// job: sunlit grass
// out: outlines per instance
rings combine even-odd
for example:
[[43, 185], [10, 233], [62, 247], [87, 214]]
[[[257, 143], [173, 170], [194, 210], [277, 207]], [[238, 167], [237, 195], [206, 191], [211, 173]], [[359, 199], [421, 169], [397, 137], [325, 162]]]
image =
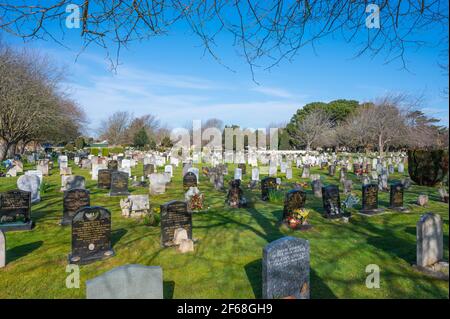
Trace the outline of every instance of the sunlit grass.
[[[249, 191], [247, 187], [252, 171], [248, 168], [242, 184], [246, 197], [255, 204], [245, 209], [230, 209], [225, 204], [226, 192], [216, 191], [207, 177], [201, 176], [199, 188], [205, 195], [204, 210], [193, 215], [193, 236], [197, 241], [194, 253], [180, 254], [173, 248], [160, 248], [160, 226], [147, 226], [141, 221], [121, 217], [119, 203], [120, 197], [108, 197], [108, 191], [97, 189], [87, 170], [82, 170], [72, 165], [73, 173], [86, 177], [87, 187], [91, 192], [91, 204], [103, 206], [112, 211], [113, 247], [117, 255], [107, 260], [81, 266], [81, 289], [69, 289], [65, 287], [67, 256], [70, 251], [70, 227], [61, 228], [58, 224], [62, 215], [62, 197], [58, 167], [54, 168], [51, 176], [44, 178], [48, 184], [46, 194], [41, 193], [42, 201], [32, 207], [32, 217], [37, 226], [30, 232], [7, 232], [7, 266], [0, 270], [0, 298], [85, 298], [85, 281], [123, 264], [159, 265], [163, 268], [164, 280], [164, 294], [166, 298], [261, 298], [261, 265], [262, 249], [268, 243], [286, 235], [307, 238], [311, 243], [311, 298], [448, 298], [448, 282], [432, 279], [414, 270], [411, 266], [415, 261], [416, 247], [415, 225], [421, 214], [429, 211], [441, 214], [444, 222], [444, 256], [448, 261], [448, 204], [440, 202], [437, 188], [421, 187], [414, 185], [405, 194], [405, 204], [410, 207], [411, 213], [389, 212], [380, 216], [367, 217], [356, 214], [361, 205], [352, 210], [353, 216], [348, 224], [323, 218], [322, 199], [314, 197], [310, 186], [306, 188], [307, 196], [306, 206], [311, 210], [309, 221], [313, 228], [305, 232], [293, 231], [279, 227], [282, 211], [282, 200], [274, 202], [261, 202], [259, 189]], [[164, 195], [149, 196], [153, 208], [172, 199], [184, 200], [180, 167], [174, 170], [174, 177]], [[381, 270], [381, 289], [368, 289], [365, 285], [366, 274], [365, 269], [368, 264], [378, 264]], [[15, 189], [17, 178], [0, 178], [0, 191]], [[420, 207], [414, 204], [419, 193], [427, 193], [431, 199], [428, 207]], [[329, 177], [326, 170], [312, 169], [310, 173], [321, 173], [325, 178], [325, 183], [339, 184], [339, 176]], [[379, 206], [388, 207], [389, 193], [379, 193]], [[361, 198], [361, 183], [349, 172], [348, 177], [353, 178], [355, 193]], [[302, 170], [293, 168], [293, 182], [309, 181], [299, 177]], [[149, 189], [129, 187], [132, 194], [147, 194]], [[142, 176], [142, 164], [133, 169], [133, 174]], [[231, 178], [234, 167], [230, 167], [230, 174], [225, 180], [225, 186]], [[394, 174], [390, 180], [399, 180], [401, 176]]]

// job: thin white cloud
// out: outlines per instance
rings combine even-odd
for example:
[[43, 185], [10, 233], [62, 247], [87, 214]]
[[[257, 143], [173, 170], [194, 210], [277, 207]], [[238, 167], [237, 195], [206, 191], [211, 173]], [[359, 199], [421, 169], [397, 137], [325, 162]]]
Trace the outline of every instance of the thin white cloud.
[[258, 92], [263, 94], [269, 96], [287, 99], [290, 99], [295, 97], [295, 95], [284, 89], [273, 87], [258, 86], [253, 88], [252, 87], [252, 91]]

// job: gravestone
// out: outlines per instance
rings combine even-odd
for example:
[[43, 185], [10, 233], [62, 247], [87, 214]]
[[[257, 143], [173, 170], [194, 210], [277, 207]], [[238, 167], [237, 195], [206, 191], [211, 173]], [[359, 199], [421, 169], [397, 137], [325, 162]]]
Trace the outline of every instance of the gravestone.
[[310, 174], [310, 169], [309, 165], [305, 165], [304, 164], [302, 173], [301, 178], [309, 178]]
[[255, 168], [252, 168], [252, 179], [250, 180], [255, 181], [259, 181], [259, 169], [257, 167], [253, 167]]
[[235, 168], [234, 177], [235, 180], [242, 180], [242, 170], [239, 168]]
[[62, 184], [61, 191], [67, 191], [73, 189], [85, 189], [85, 178], [82, 176], [75, 176], [72, 175], [68, 176], [62, 176]]
[[417, 237], [417, 266], [425, 268], [433, 265], [443, 260], [443, 230], [442, 219], [439, 214], [428, 213], [421, 216], [420, 220], [416, 223]]
[[173, 169], [172, 165], [166, 165], [164, 169], [164, 172], [170, 174], [171, 179], [173, 176]]
[[164, 204], [160, 206], [161, 218], [161, 246], [166, 247], [174, 245], [174, 234], [176, 229], [180, 228], [184, 228], [188, 234], [189, 239], [192, 239], [192, 215], [188, 211], [186, 202], [173, 200]]
[[119, 166], [117, 160], [112, 160], [108, 161], [107, 165], [107, 169], [111, 171], [117, 171]]
[[353, 184], [352, 180], [346, 180], [343, 182], [344, 190], [344, 194], [347, 195], [351, 193], [353, 188]]
[[311, 186], [312, 185], [313, 192], [315, 197], [320, 198], [322, 197], [322, 190], [323, 184], [319, 177], [319, 179], [312, 180]]
[[303, 239], [292, 237], [283, 237], [265, 246], [263, 250], [262, 269], [262, 294], [264, 299], [309, 299], [310, 295], [310, 262], [309, 241]]
[[90, 206], [90, 192], [85, 189], [72, 189], [64, 192], [63, 203], [63, 216], [61, 222], [61, 226], [71, 225], [73, 217], [74, 217], [79, 209]]
[[398, 166], [398, 173], [399, 173], [403, 174], [404, 172], [404, 165], [403, 163], [399, 163]]
[[290, 180], [290, 178], [291, 180], [293, 176], [292, 172], [292, 168], [287, 168], [286, 171], [286, 179]]
[[85, 264], [110, 257], [114, 255], [111, 245], [111, 213], [106, 209], [102, 207], [82, 207], [72, 219], [72, 249], [68, 259], [70, 264]]
[[303, 190], [295, 189], [286, 193], [284, 201], [283, 214], [283, 221], [287, 219], [294, 210], [304, 208], [306, 200], [306, 194]]
[[5, 267], [6, 263], [6, 239], [2, 230], [0, 228], [0, 268], [1, 268]]
[[184, 175], [183, 180], [183, 187], [184, 189], [188, 189], [191, 187], [197, 187], [197, 179], [196, 175], [192, 172], [188, 172]]
[[347, 180], [347, 169], [344, 167], [343, 166], [340, 170], [340, 178], [339, 178], [341, 183], [344, 183], [345, 180]]
[[367, 184], [369, 185], [364, 185], [362, 188], [362, 208], [361, 213], [363, 214], [372, 215], [378, 213], [380, 213], [382, 210], [378, 208], [378, 185], [374, 184]]
[[98, 172], [97, 187], [101, 189], [110, 189], [111, 187], [111, 178], [113, 170], [109, 169], [99, 169]]
[[325, 216], [328, 218], [339, 218], [343, 216], [343, 211], [341, 208], [340, 196], [339, 191], [339, 187], [335, 185], [330, 185], [328, 186], [322, 187], [322, 193], [323, 207], [325, 211]]
[[277, 188], [276, 178], [272, 177], [266, 177], [261, 180], [261, 199], [264, 201], [268, 201], [269, 199], [269, 192], [273, 190], [276, 190]]
[[328, 170], [328, 175], [330, 176], [334, 176], [335, 174], [335, 169], [336, 169], [335, 165], [329, 165]]
[[163, 275], [162, 268], [158, 266], [147, 266], [131, 264], [117, 267], [95, 278], [86, 281], [86, 299], [163, 299]]
[[19, 190], [30, 192], [31, 194], [31, 202], [32, 204], [40, 202], [40, 180], [38, 176], [34, 175], [23, 175], [18, 178], [17, 182], [17, 186]]
[[128, 198], [122, 199], [120, 201], [120, 205], [122, 212], [122, 216], [128, 218], [141, 217], [148, 216], [150, 208], [150, 204], [148, 195], [129, 195]]
[[390, 203], [389, 208], [395, 210], [406, 212], [406, 208], [404, 207], [403, 206], [404, 188], [402, 184], [400, 183], [395, 183], [390, 185]]
[[111, 179], [110, 196], [114, 196], [129, 195], [128, 186], [128, 174], [124, 172], [116, 171], [111, 173]]
[[230, 207], [235, 208], [245, 207], [247, 205], [247, 201], [245, 197], [243, 196], [243, 192], [240, 186], [241, 181], [239, 180], [231, 180], [229, 184], [229, 189], [227, 195], [227, 203]]
[[164, 174], [160, 173], [153, 173], [149, 175], [149, 183], [150, 181], [149, 190], [151, 195], [153, 195], [164, 194], [166, 189], [166, 184], [167, 180]]
[[144, 164], [143, 171], [143, 176], [146, 178], [148, 178], [149, 175], [154, 173], [155, 169], [154, 171], [154, 164]]
[[0, 194], [0, 230], [4, 231], [29, 230], [33, 228], [33, 223], [31, 219], [31, 193], [27, 191], [17, 190], [12, 190]]

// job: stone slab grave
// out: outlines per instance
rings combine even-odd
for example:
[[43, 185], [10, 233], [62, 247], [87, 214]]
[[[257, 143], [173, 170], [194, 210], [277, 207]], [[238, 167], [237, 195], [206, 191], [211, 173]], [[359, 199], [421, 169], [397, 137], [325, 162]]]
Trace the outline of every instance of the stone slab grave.
[[40, 197], [40, 181], [38, 176], [34, 175], [21, 175], [17, 180], [17, 185], [18, 189], [23, 191], [30, 192], [31, 196], [31, 202], [32, 204], [40, 202], [41, 198]]
[[85, 264], [108, 258], [114, 255], [114, 252], [111, 246], [111, 213], [106, 209], [102, 207], [82, 207], [73, 218], [72, 223], [72, 250], [68, 257], [69, 264]]
[[384, 211], [383, 209], [378, 208], [378, 185], [376, 184], [370, 184], [366, 185], [362, 185], [362, 208], [360, 212], [360, 214], [367, 215], [373, 215], [378, 214]]
[[86, 299], [163, 299], [163, 272], [161, 266], [148, 266], [133, 264], [120, 266], [90, 280], [86, 281]]
[[402, 212], [409, 212], [409, 210], [403, 206], [404, 204], [404, 188], [403, 184], [399, 183], [392, 183], [390, 187], [390, 202], [389, 207], [390, 209]]
[[449, 267], [448, 262], [443, 261], [443, 228], [442, 219], [439, 214], [431, 213], [427, 213], [422, 215], [416, 225], [416, 236], [417, 246], [416, 250], [417, 258], [415, 268], [427, 274], [439, 279], [448, 280], [449, 278]]
[[6, 264], [6, 238], [2, 230], [0, 228], [0, 268], [4, 268]]
[[292, 237], [284, 237], [270, 243], [264, 247], [263, 251], [262, 268], [262, 297], [265, 299], [310, 299], [310, 254], [309, 241], [303, 239]]
[[161, 220], [161, 246], [166, 247], [175, 245], [174, 239], [175, 229], [182, 228], [186, 230], [189, 239], [192, 239], [192, 214], [188, 211], [186, 202], [182, 201], [173, 200], [166, 203], [160, 206]]
[[341, 207], [339, 187], [335, 185], [329, 185], [322, 188], [322, 196], [323, 206], [325, 213], [325, 217], [332, 219], [344, 217], [344, 211]]
[[30, 230], [33, 228], [34, 224], [31, 218], [31, 193], [27, 191], [17, 190], [13, 190], [1, 193], [0, 194], [0, 230], [5, 232], [8, 231]]
[[62, 219], [60, 223], [63, 226], [71, 225], [73, 217], [74, 217], [79, 209], [90, 206], [90, 192], [85, 189], [72, 189], [64, 192], [63, 201], [63, 215]]
[[143, 217], [149, 213], [150, 209], [150, 203], [148, 195], [129, 195], [128, 198], [120, 200], [120, 205], [122, 213], [122, 216], [127, 218], [132, 217], [130, 218], [139, 217]]
[[43, 180], [43, 175], [41, 171], [35, 170], [30, 170], [26, 171], [24, 175], [29, 176], [34, 175], [32, 176], [37, 176], [39, 179], [39, 183], [42, 184]]

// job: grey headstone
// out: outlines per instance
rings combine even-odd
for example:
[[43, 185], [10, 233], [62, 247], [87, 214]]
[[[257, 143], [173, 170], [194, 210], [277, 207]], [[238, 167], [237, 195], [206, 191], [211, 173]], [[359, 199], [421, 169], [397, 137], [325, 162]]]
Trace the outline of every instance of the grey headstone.
[[17, 188], [23, 191], [27, 191], [31, 193], [31, 203], [38, 203], [40, 200], [40, 180], [38, 176], [34, 175], [23, 175], [19, 177], [17, 181]]
[[114, 268], [104, 274], [86, 282], [86, 299], [163, 299], [163, 275], [162, 268], [158, 266], [147, 266], [132, 264]]
[[416, 226], [417, 230], [417, 266], [424, 267], [430, 266], [442, 260], [443, 258], [443, 229], [441, 216], [439, 214], [427, 213], [428, 214], [422, 215]]
[[309, 245], [309, 241], [303, 239], [292, 237], [283, 237], [265, 246], [263, 250], [262, 271], [263, 285], [263, 299], [293, 298], [300, 299], [309, 299], [310, 258]]

